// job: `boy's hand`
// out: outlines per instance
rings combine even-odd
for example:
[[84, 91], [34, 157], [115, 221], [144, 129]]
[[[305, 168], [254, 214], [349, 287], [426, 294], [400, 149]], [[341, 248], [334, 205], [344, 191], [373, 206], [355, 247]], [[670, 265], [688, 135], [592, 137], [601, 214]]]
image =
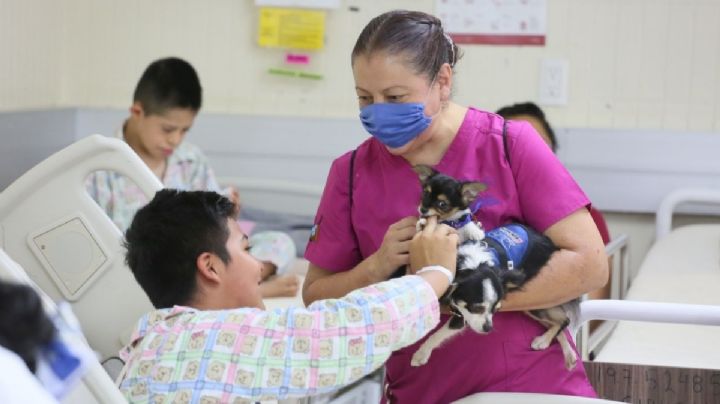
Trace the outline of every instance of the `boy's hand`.
[[420, 232], [415, 234], [409, 246], [409, 273], [413, 274], [425, 266], [438, 265], [445, 267], [454, 274], [456, 270], [457, 249], [459, 238], [456, 230], [446, 225], [437, 223], [437, 217], [428, 217], [424, 229]]
[[239, 192], [234, 186], [230, 186], [226, 188], [226, 190], [225, 194], [226, 194], [228, 199], [236, 206], [236, 217], [239, 217], [242, 205]]

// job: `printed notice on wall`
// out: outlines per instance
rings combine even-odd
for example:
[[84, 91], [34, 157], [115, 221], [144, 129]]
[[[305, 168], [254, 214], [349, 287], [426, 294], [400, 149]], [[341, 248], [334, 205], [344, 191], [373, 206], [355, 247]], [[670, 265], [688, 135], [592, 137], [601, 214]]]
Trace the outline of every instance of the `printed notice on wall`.
[[317, 50], [322, 49], [324, 43], [325, 23], [325, 11], [281, 8], [260, 8], [260, 14], [258, 28], [258, 45], [266, 47]]
[[328, 9], [336, 9], [340, 7], [340, 0], [255, 0], [255, 4], [258, 6], [285, 7], [315, 8]]
[[544, 45], [546, 28], [546, 0], [436, 0], [436, 14], [443, 22], [445, 29], [456, 43], [475, 44], [516, 45]]

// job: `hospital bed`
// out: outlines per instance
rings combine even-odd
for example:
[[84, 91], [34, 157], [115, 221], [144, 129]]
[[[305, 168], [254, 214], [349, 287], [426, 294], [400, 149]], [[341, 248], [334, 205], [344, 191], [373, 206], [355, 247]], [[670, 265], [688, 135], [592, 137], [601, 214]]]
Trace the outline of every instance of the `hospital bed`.
[[[686, 202], [720, 204], [720, 190], [681, 189], [670, 193], [662, 202], [656, 214], [656, 239], [627, 290], [626, 299], [635, 302], [662, 302], [720, 306], [720, 224], [693, 224], [672, 229], [672, 218], [675, 211]], [[720, 350], [714, 349], [720, 338], [720, 327], [712, 327], [690, 324], [649, 324], [626, 321], [619, 323], [596, 354], [595, 361], [618, 363], [628, 363], [693, 368], [720, 369]], [[694, 312], [680, 313], [692, 318]]]
[[[686, 326], [711, 326], [715, 330], [720, 329], [720, 306], [695, 304], [647, 302], [611, 299], [613, 300], [586, 300], [581, 303], [579, 324], [583, 324], [590, 320], [598, 320], [619, 321], [620, 325], [630, 322], [642, 322], [642, 327], [658, 325], [679, 327]], [[478, 393], [457, 401], [456, 404], [471, 404], [500, 403], [504, 404], [525, 403], [550, 404], [559, 403], [575, 403], [580, 404], [630, 402], [659, 402], [654, 399], [643, 399], [647, 393], [658, 394], [657, 387], [664, 383], [656, 373], [651, 383], [641, 383], [649, 380], [633, 381], [627, 385], [627, 395], [623, 401], [562, 396], [547, 394], [517, 393]], [[586, 370], [590, 369], [601, 372], [600, 380], [612, 371], [613, 378], [616, 377], [614, 368], [605, 363], [590, 363], [586, 363]], [[720, 379], [720, 373], [711, 373], [712, 380], [703, 380], [702, 388], [713, 387]], [[666, 401], [670, 402], [709, 402], [706, 397], [714, 397], [711, 392], [698, 400], [699, 392], [694, 397], [692, 390], [688, 395], [698, 401]], [[634, 363], [632, 359], [625, 358], [621, 363]], [[670, 395], [670, 391], [658, 393], [661, 397]], [[602, 386], [594, 386], [599, 392], [603, 390]], [[673, 379], [673, 389], [679, 383]], [[706, 345], [705, 348], [713, 349], [714, 345]], [[646, 392], [641, 389], [646, 388], [653, 392]], [[663, 368], [668, 375], [671, 370]], [[629, 371], [624, 377], [630, 377]], [[686, 389], [691, 385], [685, 384]], [[677, 372], [671, 376], [677, 376]], [[631, 396], [631, 392], [636, 396]]]
[[[64, 403], [81, 404], [92, 404], [96, 403], [113, 404], [126, 403], [125, 399], [98, 361], [90, 361], [87, 366], [84, 376], [63, 400]], [[55, 304], [27, 275], [24, 270], [0, 248], [0, 279], [11, 282], [26, 284], [30, 285], [41, 296], [46, 312], [49, 314], [56, 312], [57, 308]], [[1, 377], [12, 377], [12, 375], [5, 374]]]
[[30, 170], [6, 188], [0, 195], [0, 248], [21, 265], [34, 283], [55, 301], [65, 300], [71, 303], [91, 347], [99, 353], [102, 360], [115, 356], [126, 341], [140, 316], [153, 307], [125, 264], [121, 233], [85, 190], [85, 179], [92, 172], [99, 170], [114, 170], [130, 178], [150, 197], [163, 185], [124, 141], [93, 134], [56, 153]]

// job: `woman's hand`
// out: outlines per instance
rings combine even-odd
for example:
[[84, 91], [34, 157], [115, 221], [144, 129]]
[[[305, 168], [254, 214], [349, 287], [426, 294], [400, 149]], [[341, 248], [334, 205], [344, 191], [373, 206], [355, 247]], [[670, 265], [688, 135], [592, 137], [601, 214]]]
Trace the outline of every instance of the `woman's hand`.
[[409, 264], [409, 257], [410, 241], [416, 233], [417, 217], [406, 217], [395, 223], [390, 225], [383, 239], [382, 246], [371, 256], [372, 264], [369, 268], [369, 275], [372, 282], [379, 282], [385, 280], [400, 267]]

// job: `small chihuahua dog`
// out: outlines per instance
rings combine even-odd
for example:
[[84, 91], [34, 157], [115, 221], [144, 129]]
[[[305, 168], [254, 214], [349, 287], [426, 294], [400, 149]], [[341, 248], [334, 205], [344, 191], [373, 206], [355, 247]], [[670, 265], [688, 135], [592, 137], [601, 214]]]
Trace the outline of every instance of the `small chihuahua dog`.
[[[492, 315], [500, 309], [500, 303], [507, 293], [520, 288], [537, 274], [557, 249], [553, 242], [546, 236], [520, 224], [511, 224], [494, 229], [486, 234], [478, 223], [474, 222], [469, 207], [479, 193], [486, 188], [483, 184], [475, 182], [463, 182], [438, 172], [430, 167], [421, 165], [414, 168], [422, 183], [423, 195], [419, 210], [421, 217], [417, 224], [420, 230], [429, 216], [438, 216], [438, 221], [456, 228], [460, 236], [455, 280], [440, 302], [450, 305], [454, 315], [447, 323], [427, 339], [413, 356], [411, 364], [420, 367], [428, 362], [433, 349], [463, 330], [466, 324], [477, 333], [486, 333], [492, 331]], [[570, 323], [569, 313], [574, 313], [578, 300], [563, 305], [541, 310], [531, 310], [526, 313], [547, 327], [547, 331], [533, 340], [532, 348], [536, 350], [546, 349], [556, 337], [563, 351], [566, 368], [574, 368], [577, 358], [563, 331]]]

